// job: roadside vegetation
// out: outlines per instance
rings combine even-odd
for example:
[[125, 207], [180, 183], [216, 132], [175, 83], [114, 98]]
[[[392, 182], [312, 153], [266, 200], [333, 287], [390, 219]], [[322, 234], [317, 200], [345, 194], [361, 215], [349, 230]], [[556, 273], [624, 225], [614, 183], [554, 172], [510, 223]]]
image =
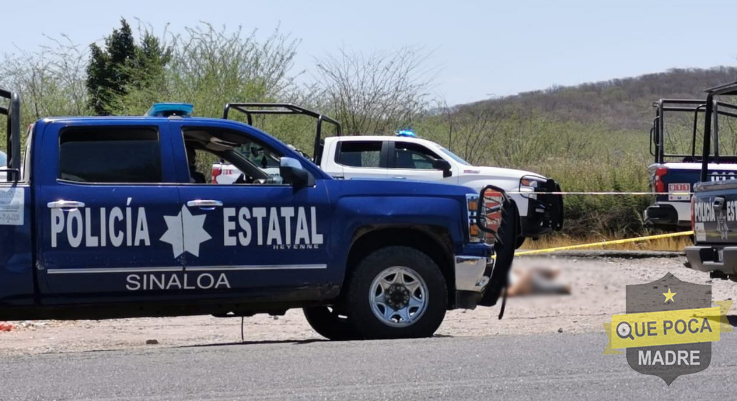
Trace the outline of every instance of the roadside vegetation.
[[[659, 98], [702, 97], [703, 89], [735, 79], [737, 68], [722, 67], [706, 70], [676, 70], [633, 78], [555, 88], [453, 107], [433, 94], [436, 66], [427, 64], [429, 54], [425, 49], [405, 47], [392, 52], [363, 54], [344, 49], [315, 58], [313, 68], [295, 70], [294, 59], [299, 49], [300, 40], [277, 29], [270, 34], [199, 24], [176, 35], [141, 24], [135, 30], [124, 20], [102, 42], [83, 46], [64, 36], [49, 39], [49, 44], [38, 49], [23, 49], [0, 57], [0, 85], [21, 92], [24, 104], [22, 114], [25, 126], [44, 116], [73, 115], [141, 115], [155, 102], [174, 101], [193, 103], [198, 116], [220, 117], [226, 102], [289, 102], [316, 109], [341, 121], [345, 134], [391, 134], [400, 128], [411, 128], [420, 136], [440, 143], [471, 163], [531, 170], [556, 179], [565, 191], [647, 191], [646, 166], [651, 162], [648, 134], [653, 114], [651, 103]], [[561, 241], [578, 242], [582, 239], [619, 238], [644, 234], [642, 212], [651, 200], [642, 196], [565, 196], [566, 224], [563, 232], [546, 240], [553, 244]], [[315, 130], [312, 121], [286, 118], [257, 119], [254, 124], [310, 154]], [[210, 169], [211, 160], [200, 160], [204, 172]]]
[[[693, 245], [693, 241], [689, 235], [676, 237], [656, 239], [657, 240], [646, 240], [621, 244], [616, 244], [612, 243], [575, 249], [576, 252], [593, 251], [603, 250], [608, 251], [616, 251], [620, 250], [635, 251], [659, 251], [682, 252], [686, 246]], [[605, 241], [614, 241], [622, 238], [602, 235], [592, 235], [584, 237], [568, 237], [564, 235], [558, 235], [556, 236], [547, 236], [535, 241], [526, 241], [518, 251], [521, 253], [530, 250], [549, 250], [553, 248], [565, 247], [573, 245], [589, 245]], [[544, 254], [555, 255], [556, 251]]]

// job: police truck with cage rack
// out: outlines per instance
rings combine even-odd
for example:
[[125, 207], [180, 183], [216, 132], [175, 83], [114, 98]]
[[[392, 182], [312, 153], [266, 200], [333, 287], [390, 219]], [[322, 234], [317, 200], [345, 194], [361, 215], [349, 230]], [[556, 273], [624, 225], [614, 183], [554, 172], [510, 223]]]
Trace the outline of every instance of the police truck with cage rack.
[[[502, 190], [489, 188], [480, 195], [466, 187], [415, 182], [335, 180], [291, 148], [248, 124], [222, 119], [195, 118], [181, 107], [162, 106], [143, 117], [51, 117], [38, 120], [28, 130], [24, 157], [21, 161], [20, 97], [2, 89], [0, 112], [7, 117], [6, 180], [0, 184], [0, 320], [51, 319], [88, 319], [209, 314], [225, 317], [266, 313], [278, 315], [292, 308], [303, 308], [308, 321], [317, 332], [332, 339], [425, 337], [433, 334], [449, 309], [495, 305], [507, 284], [508, 271], [491, 264], [496, 245], [488, 245], [487, 236], [503, 236], [495, 230], [506, 200]], [[247, 181], [226, 185], [192, 182], [188, 149], [226, 160], [250, 177]], [[278, 159], [278, 179], [240, 152], [243, 146], [256, 146]]]
[[[704, 137], [698, 133], [703, 127], [704, 114], [707, 110], [705, 99], [661, 99], [653, 104], [655, 115], [650, 132], [650, 152], [655, 161], [647, 167], [651, 191], [659, 193], [644, 213], [644, 225], [667, 230], [686, 230], [690, 228], [690, 193], [699, 179], [702, 167], [702, 160], [698, 144]], [[709, 170], [708, 179], [713, 181], [737, 178], [737, 157], [729, 153], [725, 155], [719, 144], [720, 140], [719, 123], [720, 117], [727, 119], [737, 116], [737, 106], [724, 102], [716, 102], [711, 109], [713, 125], [711, 129], [711, 141], [714, 145], [709, 157]], [[684, 133], [688, 132], [688, 137], [678, 135], [678, 127]], [[689, 126], [678, 126], [682, 123]]]

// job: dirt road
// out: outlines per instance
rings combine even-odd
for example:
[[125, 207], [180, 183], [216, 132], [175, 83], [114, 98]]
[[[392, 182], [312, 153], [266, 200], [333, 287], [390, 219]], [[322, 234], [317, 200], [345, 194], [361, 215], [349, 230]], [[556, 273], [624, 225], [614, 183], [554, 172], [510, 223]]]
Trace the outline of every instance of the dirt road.
[[[502, 334], [521, 335], [543, 333], [584, 333], [603, 332], [602, 324], [608, 320], [609, 315], [625, 312], [625, 285], [650, 282], [670, 272], [682, 280], [700, 284], [713, 283], [713, 298], [719, 301], [737, 296], [737, 283], [716, 280], [712, 283], [706, 274], [692, 271], [683, 267], [684, 257], [629, 259], [601, 257], [597, 258], [557, 257], [519, 257], [514, 268], [527, 269], [539, 266], [553, 266], [562, 270], [560, 279], [572, 284], [572, 294], [565, 296], [534, 296], [509, 299], [504, 320], [497, 320], [498, 308], [481, 308], [471, 311], [450, 311], [436, 335], [443, 336], [484, 336]], [[26, 323], [12, 322], [16, 327], [12, 332], [0, 332], [0, 355], [47, 353], [171, 346], [218, 344], [240, 342], [240, 319], [221, 319], [203, 316], [195, 317], [129, 319], [101, 321], [55, 321]], [[245, 319], [245, 341], [252, 342], [319, 339], [305, 321], [300, 310], [292, 310], [282, 317], [275, 318], [261, 315]], [[156, 340], [159, 345], [146, 345], [147, 340]]]

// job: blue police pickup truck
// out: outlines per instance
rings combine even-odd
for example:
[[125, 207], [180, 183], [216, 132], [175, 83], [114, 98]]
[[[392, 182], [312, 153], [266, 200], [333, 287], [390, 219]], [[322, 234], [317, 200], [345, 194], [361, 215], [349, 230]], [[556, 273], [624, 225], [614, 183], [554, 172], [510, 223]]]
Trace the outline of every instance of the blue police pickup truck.
[[[271, 136], [247, 124], [229, 120], [188, 117], [100, 117], [44, 118], [30, 126], [22, 153], [19, 117], [20, 101], [17, 94], [0, 89], [0, 96], [9, 100], [0, 112], [8, 117], [6, 181], [0, 184], [0, 320], [39, 319], [83, 319], [210, 314], [223, 317], [268, 313], [278, 315], [292, 308], [302, 308], [312, 328], [329, 339], [396, 338], [431, 336], [440, 325], [448, 309], [495, 305], [507, 284], [508, 267], [495, 272], [491, 258], [496, 245], [487, 245], [487, 217], [497, 216], [501, 205], [487, 196], [482, 203], [470, 188], [443, 184], [384, 180], [335, 180], [297, 152]], [[209, 185], [191, 169], [194, 156], [203, 152], [233, 164], [248, 178], [232, 185]], [[279, 179], [263, 171], [237, 150], [250, 143], [280, 157]]]

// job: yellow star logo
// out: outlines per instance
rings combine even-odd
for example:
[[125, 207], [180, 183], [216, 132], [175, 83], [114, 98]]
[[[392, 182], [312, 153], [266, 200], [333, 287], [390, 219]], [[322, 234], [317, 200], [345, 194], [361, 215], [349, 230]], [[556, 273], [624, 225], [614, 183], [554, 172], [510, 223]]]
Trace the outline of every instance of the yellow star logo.
[[664, 303], [667, 303], [668, 301], [675, 302], [673, 298], [677, 293], [675, 293], [671, 292], [671, 289], [669, 288], [667, 293], [663, 293], [663, 294], [665, 297], [666, 298]]

